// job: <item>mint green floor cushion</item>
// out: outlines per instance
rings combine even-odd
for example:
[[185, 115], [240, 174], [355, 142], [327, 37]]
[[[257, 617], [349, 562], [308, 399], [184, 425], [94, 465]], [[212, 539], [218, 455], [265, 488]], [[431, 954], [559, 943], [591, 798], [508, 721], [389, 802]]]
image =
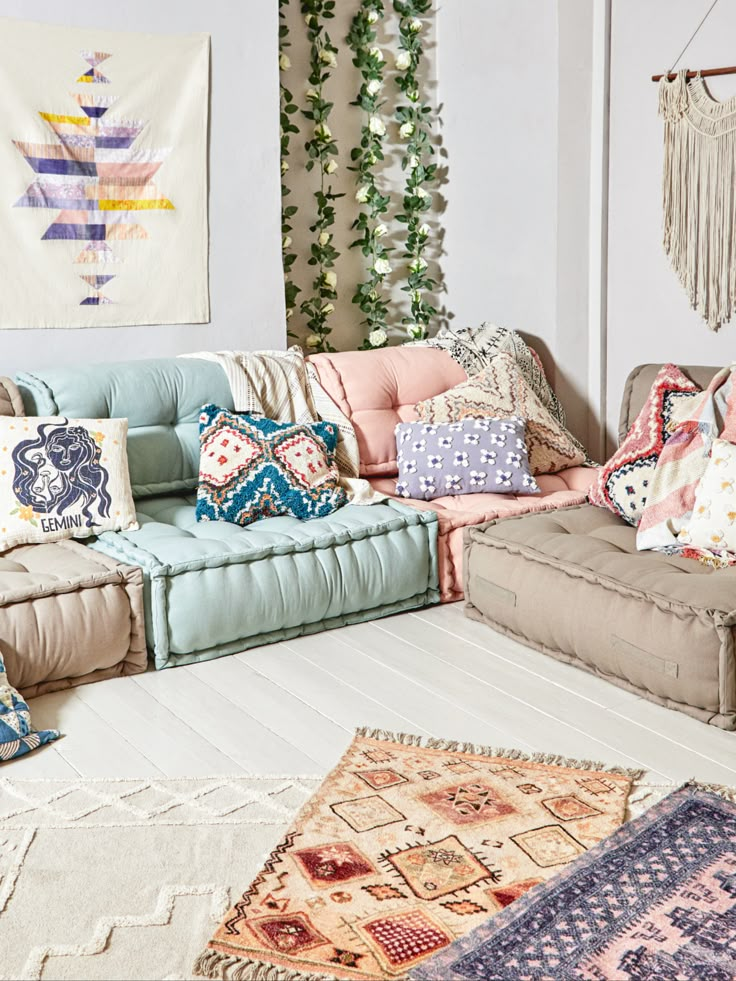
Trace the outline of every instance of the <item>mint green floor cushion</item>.
[[145, 577], [147, 636], [158, 669], [194, 662], [309, 633], [396, 613], [439, 601], [436, 514], [392, 502], [368, 506], [348, 505], [329, 516], [304, 522], [287, 516], [262, 519], [244, 527], [224, 522], [196, 522], [194, 496], [166, 496], [137, 501], [140, 530], [104, 533], [92, 547], [124, 562], [141, 566]]

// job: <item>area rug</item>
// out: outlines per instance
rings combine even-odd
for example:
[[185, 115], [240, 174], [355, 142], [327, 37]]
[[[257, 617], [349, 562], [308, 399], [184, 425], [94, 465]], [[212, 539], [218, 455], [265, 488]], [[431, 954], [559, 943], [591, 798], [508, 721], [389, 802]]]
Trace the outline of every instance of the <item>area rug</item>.
[[456, 940], [611, 834], [625, 819], [627, 798], [635, 773], [551, 757], [527, 757], [523, 753], [361, 729], [349, 749], [301, 811], [256, 878], [229, 911], [195, 965], [195, 973], [212, 978], [256, 979], [395, 979], [405, 977], [414, 965]]
[[736, 976], [736, 804], [694, 785], [685, 785], [625, 826], [562, 872], [411, 973], [416, 981], [454, 981], [508, 979], [516, 981], [569, 981], [573, 979], [668, 979], [682, 981], [732, 981]]
[[192, 979], [192, 962], [238, 893], [233, 888], [252, 878], [301, 805], [319, 785], [320, 777], [221, 777], [197, 779], [85, 780], [0, 780], [0, 979]]

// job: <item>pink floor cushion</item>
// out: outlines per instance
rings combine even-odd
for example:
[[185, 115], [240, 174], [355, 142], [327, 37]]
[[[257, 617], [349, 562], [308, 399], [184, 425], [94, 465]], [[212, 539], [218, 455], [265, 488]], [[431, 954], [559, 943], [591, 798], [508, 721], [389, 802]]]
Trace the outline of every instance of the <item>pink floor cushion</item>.
[[[453, 602], [463, 598], [463, 536], [465, 528], [502, 517], [555, 509], [585, 503], [588, 489], [599, 473], [596, 468], [574, 467], [553, 475], [540, 475], [536, 478], [542, 493], [532, 496], [519, 496], [512, 494], [474, 494], [442, 497], [429, 501], [401, 498], [402, 502], [423, 510], [437, 511], [439, 527], [438, 548], [441, 602]], [[395, 480], [390, 478], [371, 478], [370, 483], [379, 492], [395, 498]]]
[[428, 348], [393, 347], [368, 352], [362, 351], [312, 355], [309, 360], [317, 370], [321, 385], [354, 426], [360, 450], [360, 471], [363, 476], [391, 476], [397, 473], [395, 430], [396, 423], [417, 420], [414, 404], [444, 392], [467, 379], [466, 372], [445, 351]]

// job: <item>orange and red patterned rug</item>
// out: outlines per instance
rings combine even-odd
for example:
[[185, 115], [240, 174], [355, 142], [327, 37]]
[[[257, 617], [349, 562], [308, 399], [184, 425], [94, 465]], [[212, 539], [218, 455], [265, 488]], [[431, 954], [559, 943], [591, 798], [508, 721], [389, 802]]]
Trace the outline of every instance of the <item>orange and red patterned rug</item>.
[[361, 729], [340, 761], [301, 811], [252, 884], [228, 913], [197, 962], [194, 973], [210, 978], [277, 979], [284, 981], [327, 978], [397, 981], [423, 960], [463, 936], [612, 833], [624, 822], [631, 781], [640, 774], [582, 761], [571, 761], [409, 736]]

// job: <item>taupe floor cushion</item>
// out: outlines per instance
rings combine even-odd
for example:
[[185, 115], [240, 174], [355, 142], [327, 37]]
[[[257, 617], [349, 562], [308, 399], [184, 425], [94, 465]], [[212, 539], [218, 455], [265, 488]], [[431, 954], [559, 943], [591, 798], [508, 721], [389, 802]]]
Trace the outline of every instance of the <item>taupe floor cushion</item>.
[[504, 519], [467, 530], [465, 544], [465, 579], [466, 613], [525, 644], [597, 674], [632, 692], [725, 729], [736, 729], [736, 656], [734, 652], [734, 626], [736, 622], [736, 567], [714, 570], [696, 561], [652, 552], [636, 552], [636, 530], [608, 511], [586, 504], [576, 507]]
[[27, 697], [109, 677], [145, 671], [147, 661], [144, 624], [142, 570], [124, 565], [75, 542], [64, 542], [19, 546], [0, 555], [0, 642], [9, 681]]

